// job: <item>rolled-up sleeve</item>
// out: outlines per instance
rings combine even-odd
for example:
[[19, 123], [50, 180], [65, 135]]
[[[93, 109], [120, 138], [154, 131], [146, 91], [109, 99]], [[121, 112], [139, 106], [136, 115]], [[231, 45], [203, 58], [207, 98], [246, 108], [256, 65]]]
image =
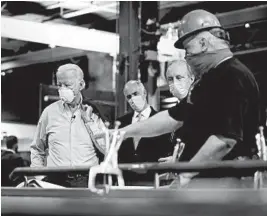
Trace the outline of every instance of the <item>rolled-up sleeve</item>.
[[46, 162], [46, 149], [48, 148], [47, 143], [46, 136], [47, 116], [46, 110], [44, 110], [39, 120], [36, 131], [34, 137], [33, 142], [32, 142], [30, 147], [31, 155], [31, 167], [41, 167], [45, 166]]

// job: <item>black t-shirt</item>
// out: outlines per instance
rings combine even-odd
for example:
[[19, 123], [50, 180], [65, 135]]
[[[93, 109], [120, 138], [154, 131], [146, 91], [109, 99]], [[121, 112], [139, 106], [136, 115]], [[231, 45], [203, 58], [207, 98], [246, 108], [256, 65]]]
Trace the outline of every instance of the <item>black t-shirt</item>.
[[259, 118], [259, 93], [258, 86], [254, 77], [248, 68], [235, 58], [232, 58], [223, 62], [215, 68], [203, 75], [201, 79], [194, 86], [189, 97], [173, 108], [169, 109], [169, 115], [176, 120], [184, 122], [183, 126], [179, 131], [179, 135], [185, 144], [185, 148], [180, 160], [187, 161], [191, 159], [199, 150], [208, 138], [212, 135], [220, 135], [237, 140], [237, 143], [230, 153], [223, 158], [225, 160], [230, 160], [240, 156], [251, 156], [257, 152], [256, 147], [255, 136], [258, 130]]

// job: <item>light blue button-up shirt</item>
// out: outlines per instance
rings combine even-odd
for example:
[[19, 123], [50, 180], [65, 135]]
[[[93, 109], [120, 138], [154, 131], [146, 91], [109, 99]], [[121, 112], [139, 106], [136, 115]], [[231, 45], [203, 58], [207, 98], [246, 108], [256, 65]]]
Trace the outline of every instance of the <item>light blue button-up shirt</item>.
[[[65, 166], [79, 166], [84, 165], [92, 166], [97, 165], [99, 161], [96, 155], [94, 144], [81, 117], [81, 110], [80, 106], [73, 114], [69, 107], [61, 101], [58, 101], [45, 108], [39, 120], [34, 139], [31, 145], [31, 167], [39, 167], [46, 166], [50, 167]], [[93, 126], [103, 133], [104, 124], [100, 118], [94, 114]]]

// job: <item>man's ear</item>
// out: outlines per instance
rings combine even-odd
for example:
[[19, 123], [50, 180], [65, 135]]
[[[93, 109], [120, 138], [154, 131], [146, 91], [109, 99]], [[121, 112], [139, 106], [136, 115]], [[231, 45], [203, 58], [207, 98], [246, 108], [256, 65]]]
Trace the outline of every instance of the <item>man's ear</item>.
[[190, 78], [191, 84], [195, 81], [195, 76], [193, 74]]
[[85, 87], [85, 81], [83, 79], [80, 83], [80, 91], [84, 89]]
[[202, 37], [199, 42], [201, 46], [201, 50], [202, 52], [206, 52], [208, 49], [208, 45], [209, 43], [207, 39], [203, 37]]
[[145, 89], [144, 93], [143, 93], [145, 98], [147, 98], [147, 91]]

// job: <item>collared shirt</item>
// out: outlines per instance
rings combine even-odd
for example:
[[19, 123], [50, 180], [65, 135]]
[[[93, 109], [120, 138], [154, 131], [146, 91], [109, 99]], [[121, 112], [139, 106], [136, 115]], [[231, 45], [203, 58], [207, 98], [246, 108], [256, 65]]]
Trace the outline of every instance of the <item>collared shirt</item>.
[[[41, 115], [37, 128], [34, 139], [31, 145], [31, 166], [34, 167], [46, 166], [50, 167], [61, 166], [75, 166], [84, 165], [93, 166], [98, 164], [98, 158], [97, 158], [94, 145], [90, 135], [87, 130], [81, 116], [81, 104], [79, 104], [75, 112], [72, 113], [68, 105], [67, 105], [61, 101], [57, 101], [46, 108]], [[94, 119], [93, 117], [94, 124], [98, 126], [99, 130], [105, 125], [100, 118], [93, 113]]]
[[151, 113], [151, 108], [149, 105], [147, 108], [140, 113], [135, 111], [132, 119], [132, 123], [133, 123], [137, 122], [139, 118], [139, 114], [141, 114], [141, 118], [140, 121], [141, 121], [145, 120], [149, 118]]
[[227, 60], [234, 57], [233, 56], [232, 54], [231, 56], [227, 57], [219, 62], [215, 67], [216, 68], [222, 63]]
[[[147, 108], [140, 113], [135, 111], [132, 119], [132, 123], [136, 123], [136, 122], [145, 120], [149, 118], [150, 116], [151, 111], [151, 107], [149, 105]], [[133, 138], [134, 142], [135, 149], [136, 149], [141, 138], [142, 137], [135, 137]]]

